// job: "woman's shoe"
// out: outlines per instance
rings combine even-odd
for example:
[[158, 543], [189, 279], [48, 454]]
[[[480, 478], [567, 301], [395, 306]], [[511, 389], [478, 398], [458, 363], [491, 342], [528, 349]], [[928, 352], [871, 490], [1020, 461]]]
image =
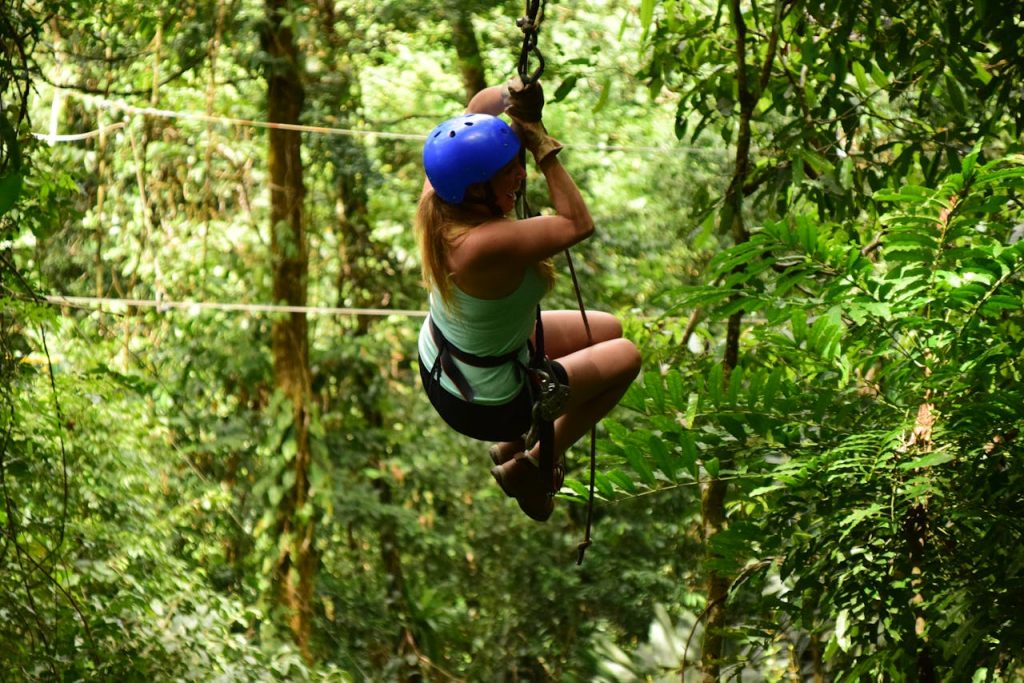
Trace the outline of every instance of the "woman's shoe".
[[488, 452], [490, 458], [495, 466], [499, 466], [515, 457], [515, 454], [503, 456], [502, 451], [499, 445], [496, 444], [491, 446]]
[[550, 517], [554, 508], [554, 498], [546, 493], [533, 493], [518, 497], [517, 501], [522, 511], [533, 520], [540, 522], [546, 522]]
[[532, 458], [523, 454], [519, 454], [506, 462], [491, 469], [491, 473], [506, 495], [516, 498], [520, 508], [532, 519], [543, 522], [550, 518], [554, 508], [554, 501], [550, 493], [550, 483]]
[[520, 453], [503, 463], [491, 468], [490, 472], [507, 496], [516, 498], [538, 492], [548, 493], [549, 486], [534, 459], [524, 453]]
[[490, 447], [489, 451], [489, 455], [494, 465], [499, 466], [522, 454], [525, 445], [522, 439], [518, 439], [517, 448], [512, 452], [503, 452], [500, 444], [496, 444]]

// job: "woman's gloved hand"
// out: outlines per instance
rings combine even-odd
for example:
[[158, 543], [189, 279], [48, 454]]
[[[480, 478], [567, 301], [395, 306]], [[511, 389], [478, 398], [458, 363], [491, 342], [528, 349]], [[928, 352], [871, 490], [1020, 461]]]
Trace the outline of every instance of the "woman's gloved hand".
[[537, 122], [541, 121], [544, 104], [544, 95], [540, 82], [534, 82], [525, 86], [518, 75], [512, 78], [503, 86], [502, 95], [506, 105], [506, 113], [512, 118], [526, 122]]
[[541, 120], [533, 121], [525, 121], [513, 117], [512, 127], [522, 143], [533, 155], [538, 166], [545, 160], [558, 154], [562, 148], [562, 144], [548, 134]]

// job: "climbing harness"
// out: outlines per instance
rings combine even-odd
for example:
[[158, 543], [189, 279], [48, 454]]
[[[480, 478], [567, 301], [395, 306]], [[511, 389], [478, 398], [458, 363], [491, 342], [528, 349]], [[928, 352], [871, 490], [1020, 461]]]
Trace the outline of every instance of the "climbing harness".
[[522, 348], [497, 356], [482, 356], [462, 350], [448, 340], [432, 318], [428, 317], [429, 329], [439, 353], [429, 374], [434, 382], [439, 381], [442, 370], [452, 381], [465, 401], [471, 402], [476, 393], [454, 360], [479, 368], [492, 368], [511, 363], [515, 364], [524, 377], [531, 407], [531, 423], [523, 437], [527, 451], [539, 444], [538, 464], [541, 472], [550, 474], [549, 495], [554, 496], [561, 488], [564, 478], [564, 464], [554, 459], [554, 420], [564, 412], [569, 395], [569, 387], [562, 383], [544, 349], [544, 338], [541, 309], [537, 306], [534, 343], [527, 342], [528, 359], [525, 364], [520, 359]]
[[538, 463], [540, 471], [549, 475], [549, 495], [554, 496], [561, 488], [564, 481], [565, 466], [563, 457], [555, 458], [554, 447], [554, 420], [564, 412], [569, 396], [570, 388], [561, 382], [555, 373], [550, 359], [546, 356], [544, 348], [544, 335], [540, 305], [538, 304], [533, 349], [532, 347], [528, 373], [528, 385], [531, 389], [532, 423], [529, 429], [524, 435], [525, 449], [528, 451], [538, 444]]
[[[524, 38], [517, 67], [517, 72], [521, 79], [524, 86], [537, 81], [543, 74], [545, 66], [545, 60], [537, 45], [537, 38], [544, 15], [544, 9], [546, 5], [546, 0], [526, 0], [526, 14], [517, 20], [517, 25], [523, 32]], [[531, 52], [537, 59], [537, 66], [531, 74], [529, 67], [529, 61]]]
[[438, 354], [430, 374], [435, 381], [439, 380], [442, 370], [451, 379], [465, 401], [472, 402], [475, 396], [474, 390], [464, 375], [452, 359], [456, 359], [468, 365], [480, 368], [494, 368], [510, 363], [519, 364], [520, 349], [498, 356], [483, 356], [464, 351], [453, 344], [446, 338], [431, 316], [427, 317], [428, 322], [432, 337], [438, 350]]

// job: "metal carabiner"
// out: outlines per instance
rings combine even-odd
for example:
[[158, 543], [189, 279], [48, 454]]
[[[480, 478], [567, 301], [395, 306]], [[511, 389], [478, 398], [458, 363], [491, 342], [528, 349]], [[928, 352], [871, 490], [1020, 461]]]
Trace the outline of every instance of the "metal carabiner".
[[[535, 45], [532, 49], [526, 50], [520, 61], [520, 66], [518, 70], [518, 74], [524, 85], [529, 85], [539, 80], [543, 74], [545, 67], [545, 61], [543, 55]], [[529, 54], [531, 52], [536, 56], [538, 64], [535, 70], [530, 74], [528, 70]]]
[[[518, 62], [517, 72], [524, 85], [528, 85], [538, 80], [543, 74], [545, 66], [545, 60], [537, 45], [537, 36], [543, 16], [541, 6], [542, 0], [527, 0], [526, 9], [526, 15], [517, 20], [517, 26], [524, 32], [524, 38]], [[529, 68], [529, 59], [532, 52], [539, 63], [531, 74]]]

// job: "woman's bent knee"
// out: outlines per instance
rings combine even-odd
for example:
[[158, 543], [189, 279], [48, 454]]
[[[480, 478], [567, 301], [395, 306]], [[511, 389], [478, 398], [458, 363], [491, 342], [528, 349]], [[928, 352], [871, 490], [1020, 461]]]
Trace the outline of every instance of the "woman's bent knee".
[[633, 381], [639, 372], [642, 364], [642, 359], [639, 351], [632, 341], [621, 337], [603, 342], [598, 345], [608, 373], [615, 383], [629, 383]]
[[622, 368], [622, 373], [625, 380], [631, 383], [639, 373], [642, 366], [642, 357], [639, 350], [633, 342], [627, 339], [621, 338], [612, 341], [616, 346], [616, 353]]
[[594, 317], [593, 324], [595, 335], [598, 341], [608, 341], [621, 338], [623, 331], [622, 325], [620, 320], [612, 314], [604, 312], [597, 312], [591, 317]]

